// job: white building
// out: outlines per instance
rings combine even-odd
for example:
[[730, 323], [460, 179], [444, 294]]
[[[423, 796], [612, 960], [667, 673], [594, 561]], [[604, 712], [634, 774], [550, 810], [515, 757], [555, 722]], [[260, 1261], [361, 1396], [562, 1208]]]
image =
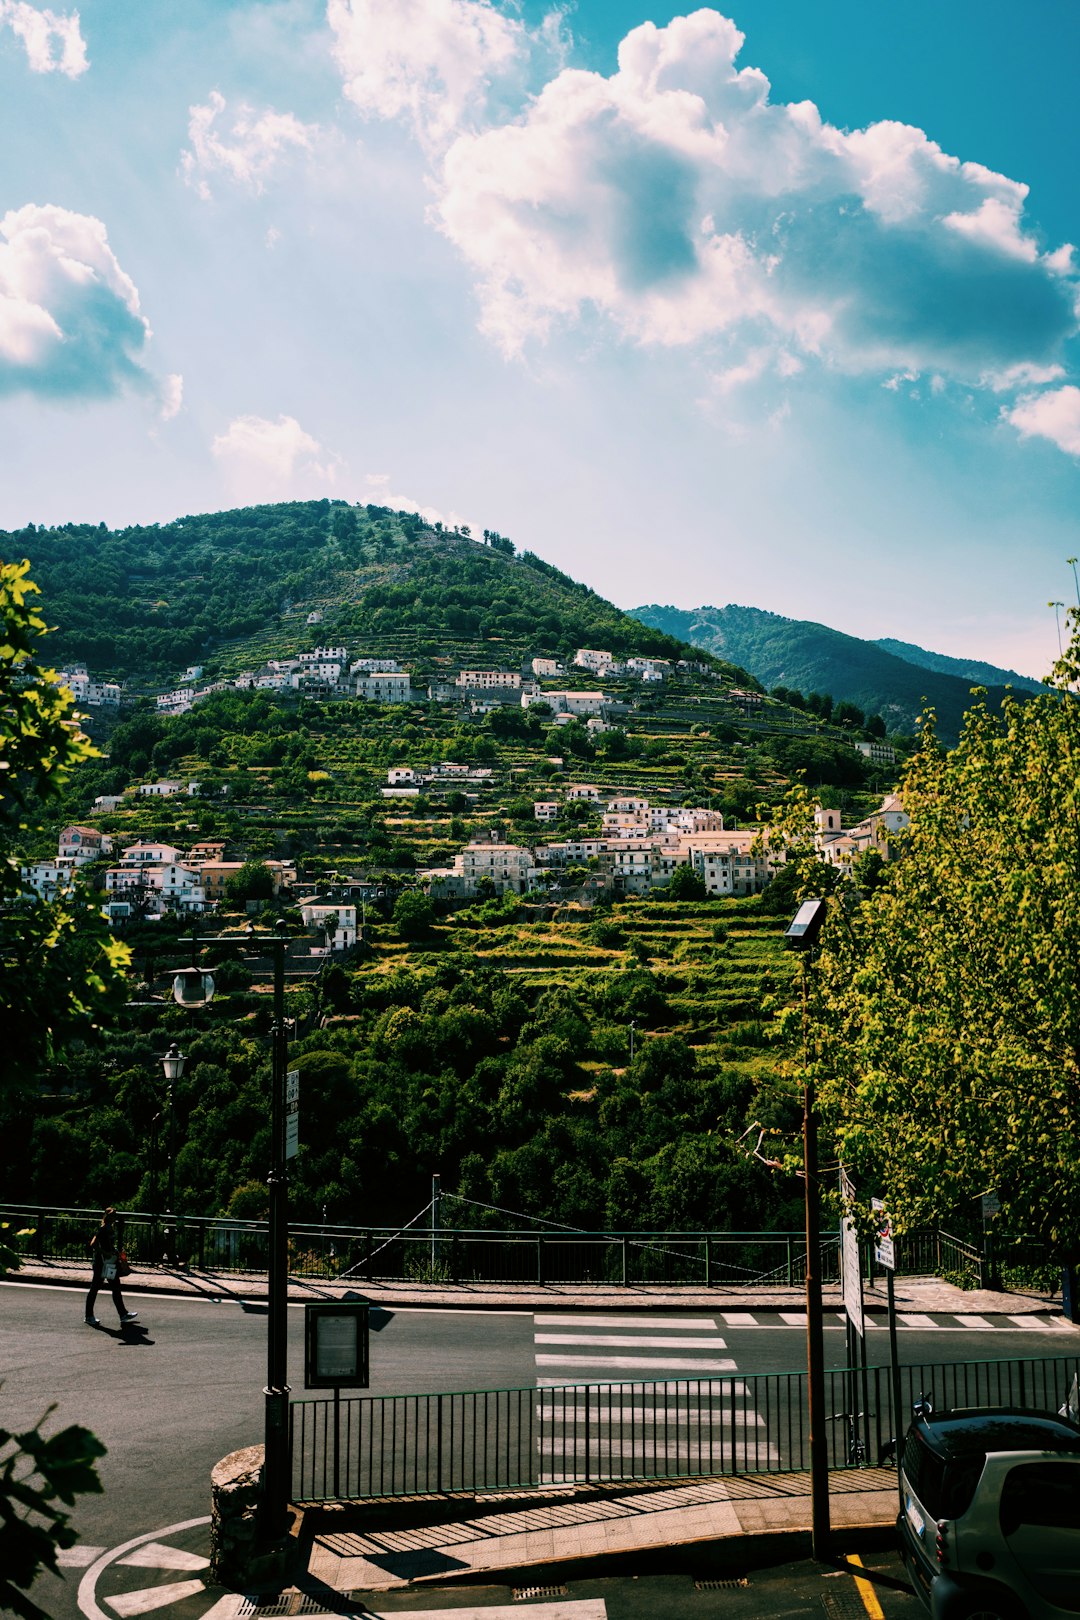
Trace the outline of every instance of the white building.
[[128, 866], [156, 863], [171, 863], [179, 861], [182, 852], [174, 847], [166, 844], [149, 841], [140, 841], [122, 850], [120, 861]]
[[534, 818], [540, 822], [554, 822], [558, 819], [559, 809], [558, 801], [535, 801], [533, 806]]
[[73, 865], [54, 861], [40, 861], [21, 867], [21, 878], [27, 892], [49, 903], [60, 894], [70, 891], [74, 882]]
[[357, 697], [364, 700], [388, 704], [405, 703], [411, 701], [411, 682], [408, 673], [388, 672], [382, 673], [361, 674], [355, 677], [355, 692]]
[[602, 691], [583, 691], [567, 690], [522, 693], [521, 704], [526, 708], [537, 702], [549, 705], [557, 718], [562, 715], [570, 717], [601, 713], [610, 701]]
[[355, 945], [357, 936], [357, 914], [355, 904], [311, 900], [300, 903], [299, 909], [308, 928], [324, 930], [327, 940], [327, 948], [331, 951], [343, 950]]
[[405, 784], [413, 784], [419, 782], [421, 778], [414, 768], [408, 766], [390, 767], [387, 773], [387, 783], [391, 786], [397, 786]]
[[196, 693], [192, 686], [184, 686], [158, 696], [155, 701], [157, 710], [162, 714], [177, 715], [187, 712], [192, 707]]
[[185, 782], [176, 780], [160, 780], [156, 782], [140, 784], [137, 789], [138, 795], [148, 797], [167, 797], [183, 792], [185, 788]]
[[521, 690], [522, 685], [521, 672], [500, 670], [462, 670], [456, 677], [455, 686], [470, 691]]
[[331, 663], [344, 664], [347, 658], [347, 648], [342, 645], [333, 647], [319, 647], [306, 652], [302, 652], [297, 655], [297, 662], [302, 665]]
[[488, 877], [494, 885], [497, 894], [509, 889], [519, 893], [527, 888], [535, 866], [533, 852], [526, 847], [492, 842], [476, 842], [468, 845], [455, 860], [455, 869], [460, 870], [468, 892], [475, 893], [480, 880]]
[[662, 681], [670, 675], [671, 669], [669, 660], [635, 656], [626, 659], [626, 668], [629, 673], [636, 674], [643, 680]]
[[874, 763], [891, 764], [896, 762], [896, 752], [891, 746], [880, 740], [875, 739], [870, 741], [858, 740], [854, 741], [853, 747]]
[[570, 784], [566, 790], [566, 796], [568, 801], [586, 800], [594, 803], [600, 800], [600, 791], [597, 786], [590, 784]]
[[306, 622], [307, 626], [314, 626], [322, 622], [323, 614], [321, 610], [313, 610], [307, 615]]
[[588, 649], [582, 648], [575, 652], [573, 663], [577, 667], [600, 673], [609, 670], [616, 661], [613, 654], [606, 650]]
[[94, 860], [111, 851], [113, 846], [113, 838], [93, 828], [81, 825], [72, 825], [61, 830], [58, 841], [58, 859], [65, 864], [81, 865]]
[[531, 659], [531, 669], [534, 676], [540, 678], [549, 678], [556, 677], [563, 673], [563, 665], [556, 659], [541, 657]]
[[348, 668], [350, 676], [362, 673], [373, 674], [400, 673], [400, 667], [398, 661], [393, 658], [371, 657], [362, 657], [353, 661]]

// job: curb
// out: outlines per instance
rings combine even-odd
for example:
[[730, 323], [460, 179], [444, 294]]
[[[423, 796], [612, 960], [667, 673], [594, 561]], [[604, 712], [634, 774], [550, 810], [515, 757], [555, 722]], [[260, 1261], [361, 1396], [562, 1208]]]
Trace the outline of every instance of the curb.
[[[533, 1314], [539, 1310], [555, 1308], [569, 1312], [601, 1310], [612, 1313], [664, 1310], [753, 1311], [762, 1314], [805, 1310], [805, 1298], [801, 1290], [764, 1298], [723, 1290], [682, 1294], [642, 1288], [630, 1292], [596, 1291], [586, 1295], [553, 1287], [543, 1292], [502, 1293], [498, 1292], [453, 1293], [437, 1287], [380, 1285], [347, 1287], [331, 1282], [289, 1278], [289, 1303], [359, 1296], [384, 1309], [417, 1308]], [[136, 1271], [124, 1281], [124, 1293], [143, 1294], [153, 1293], [215, 1301], [232, 1300], [239, 1304], [266, 1302], [266, 1284], [202, 1273], [183, 1274]], [[36, 1266], [0, 1275], [0, 1282], [42, 1284], [86, 1291], [90, 1276]], [[980, 1308], [962, 1294], [952, 1304], [898, 1301], [899, 1311], [951, 1313]], [[1061, 1316], [1061, 1305], [1051, 1300], [1012, 1296], [1017, 1314]], [[885, 1300], [863, 1298], [866, 1315], [880, 1318], [888, 1314]], [[839, 1290], [823, 1299], [824, 1311], [840, 1313], [844, 1307]], [[981, 1306], [982, 1314], [1013, 1314], [1002, 1307]]]

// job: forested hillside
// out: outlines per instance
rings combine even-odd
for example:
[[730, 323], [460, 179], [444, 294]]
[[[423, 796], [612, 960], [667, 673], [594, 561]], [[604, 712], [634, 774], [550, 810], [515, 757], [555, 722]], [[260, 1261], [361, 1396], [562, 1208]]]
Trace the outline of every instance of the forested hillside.
[[[424, 1204], [435, 1171], [447, 1193], [556, 1222], [661, 1228], [790, 1226], [801, 1190], [749, 1155], [741, 1138], [753, 1120], [775, 1131], [775, 1147], [796, 1139], [798, 1118], [773, 1024], [790, 997], [793, 967], [780, 939], [794, 899], [782, 881], [758, 895], [710, 897], [688, 865], [671, 884], [640, 895], [602, 884], [595, 854], [537, 871], [528, 892], [432, 901], [420, 875], [476, 842], [532, 849], [547, 840], [598, 838], [604, 803], [638, 799], [662, 814], [684, 808], [743, 830], [801, 779], [854, 823], [895, 783], [895, 770], [856, 751], [862, 717], [829, 717], [759, 695], [747, 674], [637, 621], [500, 536], [447, 535], [405, 515], [319, 502], [186, 519], [156, 530], [27, 529], [0, 544], [28, 556], [43, 590], [53, 663], [85, 659], [97, 673], [128, 677], [119, 709], [92, 713], [100, 756], [79, 767], [65, 802], [48, 807], [17, 853], [48, 868], [66, 823], [112, 842], [77, 871], [80, 889], [105, 900], [111, 866], [138, 839], [187, 855], [207, 842], [238, 868], [213, 916], [139, 907], [114, 925], [133, 951], [128, 1006], [110, 1029], [42, 1070], [35, 1091], [6, 1101], [0, 1123], [0, 1182], [13, 1200], [164, 1208], [167, 1142], [174, 1139], [176, 1204], [181, 1213], [259, 1215], [265, 1208], [270, 963], [263, 930], [283, 920], [290, 940], [288, 1001], [305, 1101], [294, 1187], [296, 1214], [358, 1224], [404, 1221]], [[318, 644], [401, 660], [412, 682], [410, 702], [385, 705], [353, 694], [234, 689], [236, 673]], [[536, 655], [568, 662], [551, 684], [604, 685], [607, 717], [594, 726], [542, 703], [472, 702], [452, 686], [456, 669], [522, 669]], [[332, 956], [298, 907], [302, 898], [355, 907], [359, 939]], [[579, 645], [670, 660], [652, 685], [625, 668], [600, 676], [568, 665]], [[196, 956], [217, 968], [217, 995], [201, 1012], [173, 1005], [172, 974]], [[223, 683], [171, 716], [154, 703], [189, 658]], [[189, 1060], [168, 1107], [159, 1057], [175, 1040]], [[274, 897], [264, 860], [289, 863], [292, 885]], [[424, 785], [398, 798], [387, 773], [415, 769]], [[193, 945], [192, 932], [235, 936], [237, 945]], [[570, 787], [585, 781], [595, 799], [576, 800]], [[174, 778], [168, 797], [142, 791]]]
[[[633, 610], [643, 622], [748, 669], [768, 690], [780, 685], [804, 693], [829, 693], [835, 701], [851, 702], [868, 714], [880, 714], [889, 732], [911, 735], [927, 705], [935, 709], [941, 734], [951, 741], [958, 736], [963, 715], [971, 705], [971, 685], [988, 683], [985, 675], [975, 680], [933, 666], [920, 668], [878, 643], [866, 641], [809, 621], [794, 620], [758, 609], [732, 605], [685, 610], [653, 604]], [[996, 705], [1004, 694], [1005, 673], [985, 666], [989, 675], [1001, 677], [1000, 684], [990, 684], [989, 701]]]
[[[496, 644], [501, 655], [520, 657], [523, 649], [563, 656], [582, 645], [607, 647], [619, 656], [634, 653], [677, 657], [688, 652], [663, 633], [649, 628], [530, 552], [516, 556], [512, 542], [496, 534], [486, 542], [431, 526], [411, 514], [324, 500], [247, 508], [114, 531], [86, 524], [0, 533], [0, 557], [28, 557], [57, 629], [50, 648], [57, 663], [80, 659], [108, 677], [164, 680], [188, 663], [201, 662], [210, 676], [236, 660], [272, 656], [284, 634], [304, 633], [305, 643], [377, 638], [399, 656], [439, 653], [445, 640]], [[324, 615], [313, 635], [304, 629], [310, 610]]]

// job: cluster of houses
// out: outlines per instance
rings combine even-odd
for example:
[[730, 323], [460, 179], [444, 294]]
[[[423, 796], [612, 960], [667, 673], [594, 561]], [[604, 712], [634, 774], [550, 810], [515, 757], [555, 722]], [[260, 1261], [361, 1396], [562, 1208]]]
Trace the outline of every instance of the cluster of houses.
[[[110, 922], [122, 922], [132, 917], [155, 918], [168, 914], [199, 914], [220, 906], [229, 882], [245, 865], [244, 861], [224, 859], [225, 843], [220, 841], [197, 842], [185, 851], [162, 841], [142, 840], [125, 846], [104, 872], [104, 914]], [[275, 897], [284, 893], [302, 914], [306, 928], [321, 935], [325, 943], [315, 948], [317, 952], [346, 950], [357, 942], [357, 906], [351, 901], [339, 902], [319, 897], [316, 888], [299, 883], [294, 862], [268, 859], [262, 862], [271, 876]], [[25, 894], [49, 901], [71, 889], [77, 868], [115, 854], [114, 837], [89, 826], [71, 825], [60, 832], [56, 859], [26, 865], [21, 869]]]
[[[532, 846], [503, 842], [497, 835], [473, 841], [455, 856], [452, 867], [427, 869], [418, 875], [433, 898], [473, 898], [484, 893], [522, 892], [563, 882], [578, 867], [576, 887], [592, 893], [645, 894], [668, 885], [679, 866], [687, 866], [701, 879], [708, 895], [743, 896], [759, 893], [772, 878], [784, 854], [771, 851], [757, 830], [725, 828], [722, 813], [707, 808], [652, 805], [642, 796], [616, 794], [604, 797], [595, 785], [576, 784], [566, 789], [567, 802], [586, 801], [600, 810], [601, 830]], [[889, 858], [891, 841], [909, 822], [897, 795], [887, 796], [880, 808], [853, 827], [843, 830], [839, 810], [817, 807], [815, 841], [822, 859], [850, 874], [857, 858], [871, 848]], [[557, 799], [534, 803], [537, 822], [556, 822], [562, 807]]]

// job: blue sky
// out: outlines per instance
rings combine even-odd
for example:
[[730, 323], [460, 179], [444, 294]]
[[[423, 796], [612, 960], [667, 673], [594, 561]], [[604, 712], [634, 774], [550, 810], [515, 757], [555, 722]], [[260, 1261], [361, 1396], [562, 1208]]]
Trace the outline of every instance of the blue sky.
[[743, 603], [1043, 673], [1057, 646], [1051, 598], [1071, 598], [1080, 452], [1078, 127], [1069, 110], [1080, 60], [1080, 11], [1057, 0], [881, 6], [844, 0], [751, 0], [714, 10], [583, 0], [572, 8], [473, 0], [151, 0], [84, 0], [78, 11], [0, 0], [0, 524], [152, 521], [248, 501], [324, 495], [408, 506], [508, 534], [620, 602]]

